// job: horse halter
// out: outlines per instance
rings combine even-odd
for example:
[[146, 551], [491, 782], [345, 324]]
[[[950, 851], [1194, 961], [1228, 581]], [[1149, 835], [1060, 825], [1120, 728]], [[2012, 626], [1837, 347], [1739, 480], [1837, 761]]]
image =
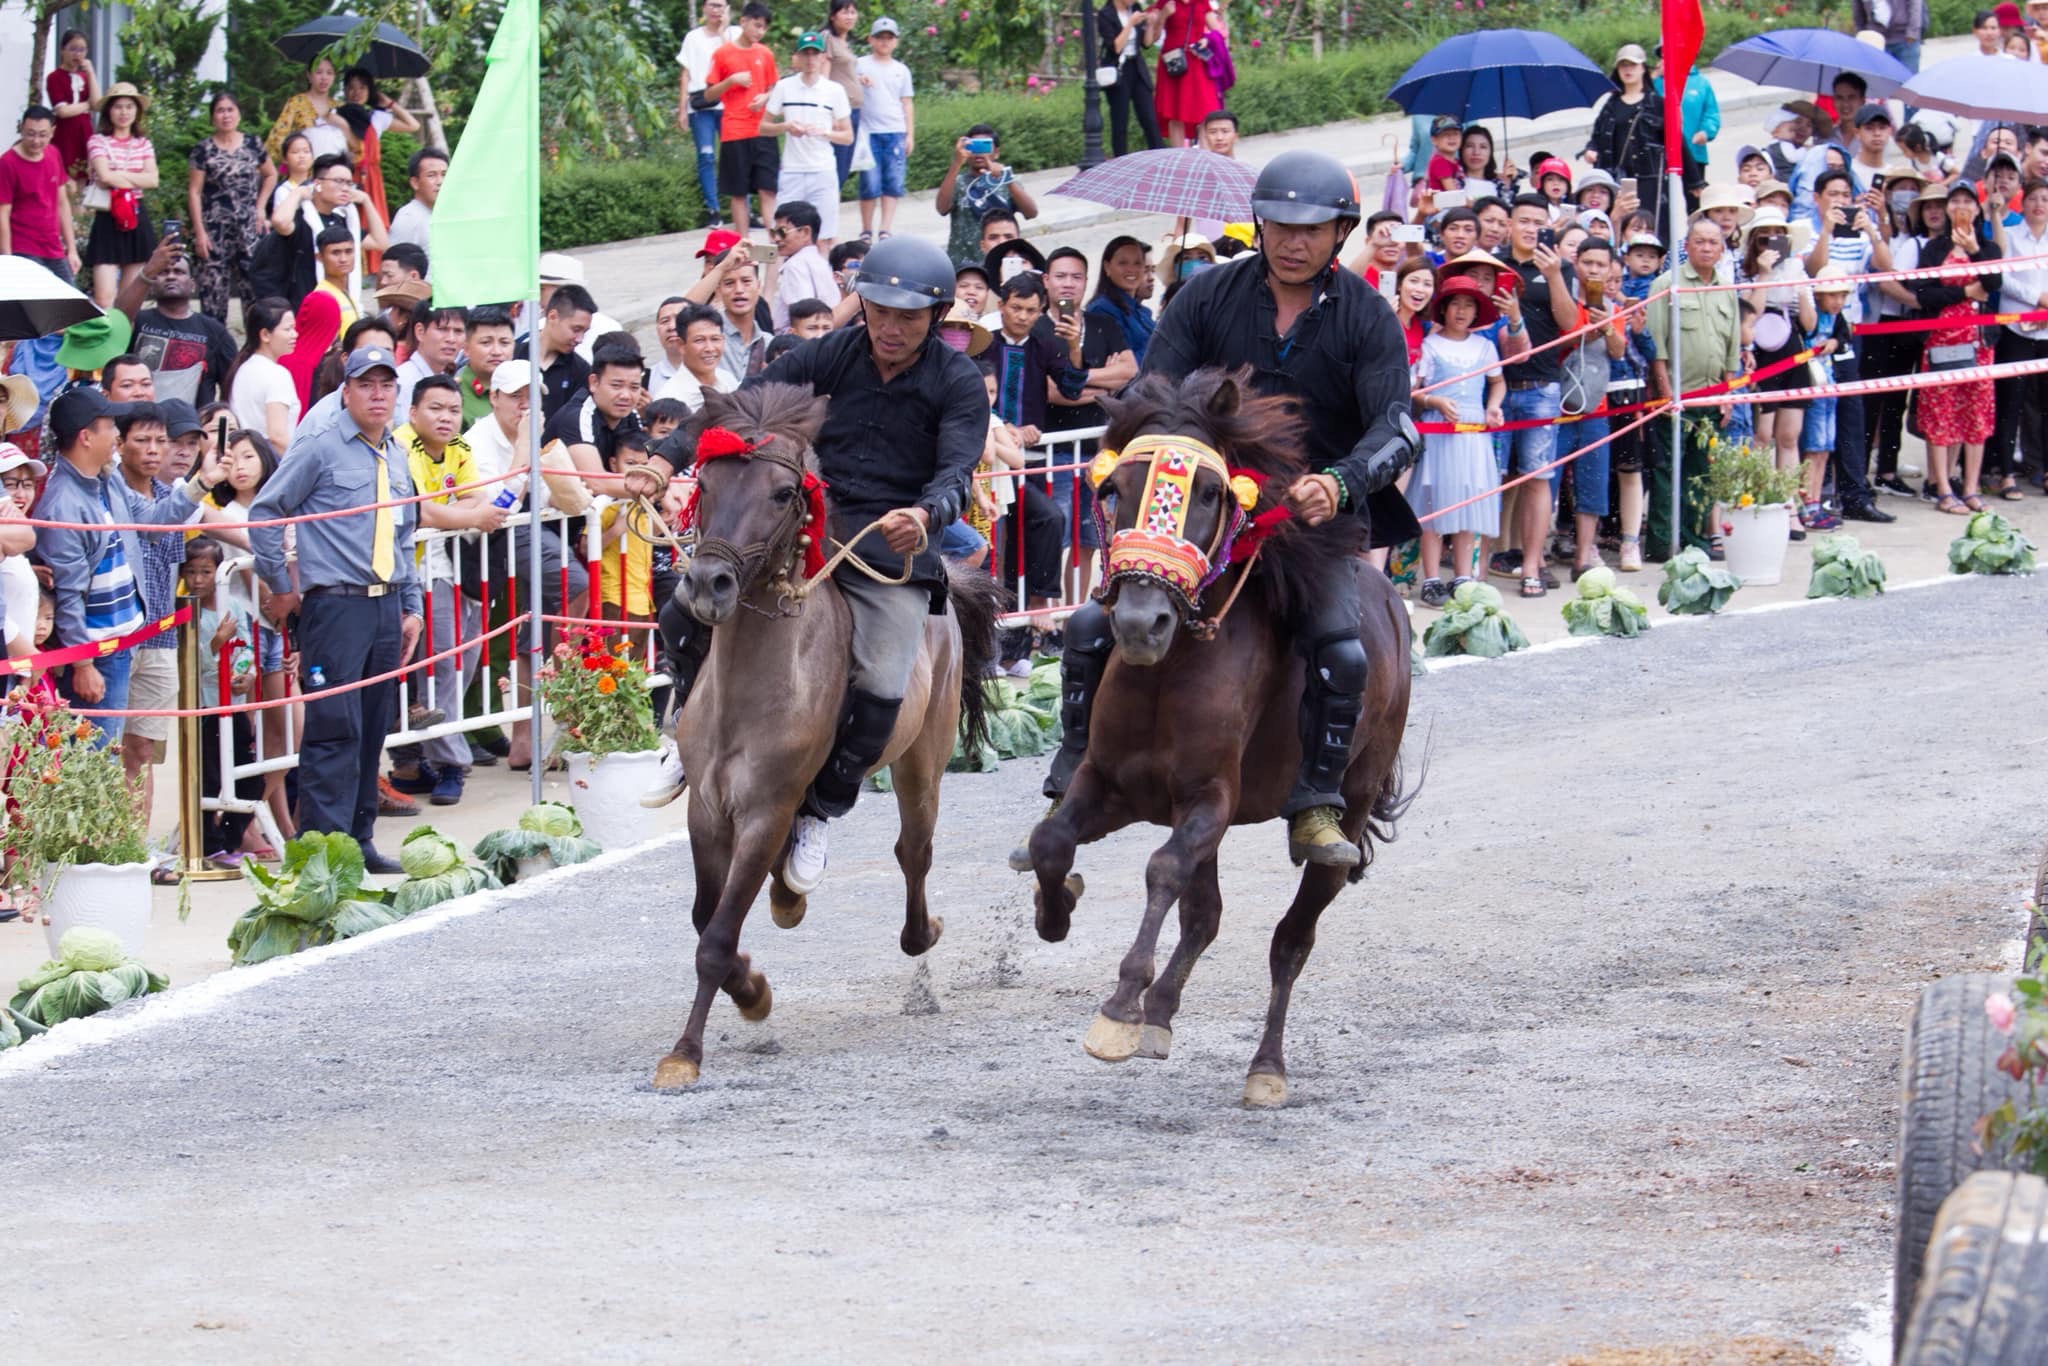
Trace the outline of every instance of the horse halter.
[[[1202, 594], [1234, 564], [1236, 554], [1248, 548], [1255, 560], [1259, 541], [1290, 514], [1283, 508], [1250, 517], [1261, 493], [1261, 476], [1232, 468], [1212, 447], [1190, 436], [1145, 434], [1120, 451], [1102, 449], [1090, 467], [1090, 482], [1097, 489], [1124, 465], [1143, 463], [1147, 467], [1134, 526], [1107, 535], [1105, 602], [1112, 601], [1124, 582], [1137, 581], [1158, 585], [1174, 600], [1195, 637], [1209, 640], [1236, 598], [1236, 589], [1215, 617], [1201, 617]], [[1218, 475], [1233, 497], [1229, 508], [1206, 549], [1187, 539], [1186, 530], [1196, 478], [1204, 468]]]
[[726, 428], [707, 428], [698, 440], [696, 471], [699, 477], [685, 504], [681, 520], [685, 535], [695, 530], [703, 464], [721, 458], [760, 459], [787, 469], [799, 477], [804, 498], [795, 500], [765, 538], [745, 546], [697, 532], [692, 556], [719, 559], [731, 564], [743, 596], [778, 548], [787, 546], [787, 552], [775, 575], [780, 615], [793, 615], [794, 609], [786, 605], [793, 594], [787, 578], [801, 552], [807, 577], [816, 574], [822, 566], [825, 529], [825, 481], [805, 469], [801, 455], [786, 454], [776, 448], [789, 444], [767, 435], [751, 442]]

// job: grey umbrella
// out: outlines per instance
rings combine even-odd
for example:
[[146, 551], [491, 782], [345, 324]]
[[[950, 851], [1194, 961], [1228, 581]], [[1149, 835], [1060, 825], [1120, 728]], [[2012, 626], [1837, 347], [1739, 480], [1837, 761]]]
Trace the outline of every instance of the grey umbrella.
[[87, 296], [34, 261], [19, 256], [0, 256], [0, 341], [34, 338], [57, 333], [80, 321], [99, 316], [103, 311]]

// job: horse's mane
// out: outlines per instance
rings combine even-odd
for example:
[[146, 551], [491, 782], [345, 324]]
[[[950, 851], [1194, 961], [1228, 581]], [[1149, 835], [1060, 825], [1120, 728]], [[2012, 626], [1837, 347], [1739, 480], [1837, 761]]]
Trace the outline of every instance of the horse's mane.
[[711, 392], [704, 394], [704, 403], [678, 433], [689, 459], [693, 460], [697, 441], [705, 429], [721, 426], [751, 441], [778, 439], [793, 445], [809, 466], [814, 460], [809, 450], [826, 413], [827, 401], [806, 385], [772, 382], [728, 393]]
[[[1198, 369], [1176, 384], [1159, 375], [1144, 375], [1117, 397], [1103, 400], [1108, 419], [1103, 445], [1118, 451], [1147, 432], [1194, 435], [1218, 451], [1230, 467], [1260, 475], [1263, 485], [1257, 512], [1281, 505], [1287, 485], [1311, 470], [1300, 437], [1306, 420], [1299, 402], [1289, 395], [1256, 395], [1250, 387], [1251, 369]], [[1328, 566], [1361, 550], [1363, 527], [1354, 515], [1341, 514], [1315, 529], [1296, 521], [1285, 522], [1266, 542], [1253, 581], [1272, 611], [1283, 614], [1312, 591]]]

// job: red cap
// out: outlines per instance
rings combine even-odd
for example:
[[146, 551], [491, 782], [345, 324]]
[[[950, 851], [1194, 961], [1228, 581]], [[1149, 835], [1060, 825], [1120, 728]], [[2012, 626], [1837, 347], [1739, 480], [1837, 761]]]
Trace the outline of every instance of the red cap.
[[2008, 1], [1997, 5], [1994, 11], [1999, 26], [2004, 29], [2017, 29], [2024, 26], [2019, 5]]
[[716, 257], [728, 251], [741, 242], [742, 238], [738, 233], [728, 229], [716, 229], [708, 234], [704, 245], [696, 254], [699, 259]]
[[1549, 157], [1538, 163], [1534, 170], [1534, 179], [1539, 186], [1544, 175], [1555, 174], [1561, 176], [1569, 187], [1573, 181], [1570, 166], [1562, 159], [1555, 157]]

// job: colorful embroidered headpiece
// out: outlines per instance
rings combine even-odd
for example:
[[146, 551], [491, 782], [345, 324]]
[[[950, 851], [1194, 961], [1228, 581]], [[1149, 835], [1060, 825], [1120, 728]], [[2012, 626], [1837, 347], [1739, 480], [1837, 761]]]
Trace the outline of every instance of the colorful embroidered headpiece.
[[[1090, 467], [1091, 480], [1098, 488], [1122, 465], [1143, 463], [1147, 466], [1134, 524], [1109, 536], [1105, 568], [1110, 586], [1131, 578], [1150, 580], [1167, 589], [1191, 615], [1197, 608], [1202, 590], [1229, 565], [1228, 551], [1249, 510], [1259, 500], [1259, 482], [1252, 476], [1232, 470], [1215, 449], [1192, 437], [1176, 435], [1143, 435], [1120, 452], [1103, 450]], [[1212, 472], [1227, 485], [1235, 502], [1208, 547], [1196, 545], [1185, 535], [1196, 479], [1204, 468]]]

